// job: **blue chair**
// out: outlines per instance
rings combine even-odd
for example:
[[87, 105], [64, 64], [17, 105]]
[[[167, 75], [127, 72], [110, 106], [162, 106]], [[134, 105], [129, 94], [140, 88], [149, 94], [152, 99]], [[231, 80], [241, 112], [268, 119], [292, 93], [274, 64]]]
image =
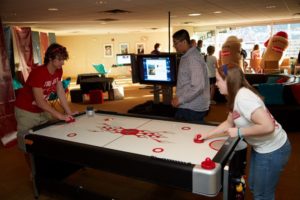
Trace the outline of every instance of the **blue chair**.
[[[62, 84], [64, 89], [68, 99], [69, 88], [71, 81], [71, 77], [69, 77], [67, 78], [63, 80], [62, 79]], [[52, 92], [49, 96], [48, 100], [54, 108], [58, 100], [58, 96], [56, 92]]]
[[23, 85], [15, 78], [13, 78], [13, 89], [16, 90], [23, 88]]
[[93, 64], [93, 66], [99, 74], [103, 77], [107, 76], [105, 75], [109, 73], [109, 71], [105, 69], [104, 65], [102, 64]]

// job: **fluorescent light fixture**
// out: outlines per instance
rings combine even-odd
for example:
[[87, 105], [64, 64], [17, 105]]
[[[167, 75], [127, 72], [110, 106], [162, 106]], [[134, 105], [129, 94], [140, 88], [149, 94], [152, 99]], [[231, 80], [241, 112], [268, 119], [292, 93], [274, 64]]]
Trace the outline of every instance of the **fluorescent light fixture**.
[[196, 16], [200, 16], [202, 14], [200, 13], [190, 13], [192, 14], [188, 14], [188, 16], [192, 16], [192, 17]]
[[277, 7], [274, 5], [269, 5], [265, 7], [268, 9], [273, 9]]
[[100, 1], [96, 1], [96, 5], [108, 4], [107, 3], [106, 1], [98, 0]]
[[212, 13], [217, 14], [221, 14], [223, 12], [221, 11], [215, 11]]
[[60, 9], [56, 8], [48, 8], [48, 11], [58, 11]]

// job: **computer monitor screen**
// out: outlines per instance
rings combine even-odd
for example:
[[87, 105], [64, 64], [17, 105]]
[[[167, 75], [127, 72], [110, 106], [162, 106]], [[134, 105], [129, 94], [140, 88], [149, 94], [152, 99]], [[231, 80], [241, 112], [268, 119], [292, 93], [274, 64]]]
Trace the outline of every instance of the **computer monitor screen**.
[[164, 54], [162, 55], [138, 55], [137, 60], [137, 64], [139, 69], [140, 77], [140, 83], [145, 84], [155, 84], [168, 85], [175, 86], [176, 84], [176, 75], [177, 77], [176, 68], [176, 55], [174, 54]]
[[132, 55], [130, 54], [118, 54], [117, 53], [116, 58], [117, 65], [131, 65], [132, 63]]

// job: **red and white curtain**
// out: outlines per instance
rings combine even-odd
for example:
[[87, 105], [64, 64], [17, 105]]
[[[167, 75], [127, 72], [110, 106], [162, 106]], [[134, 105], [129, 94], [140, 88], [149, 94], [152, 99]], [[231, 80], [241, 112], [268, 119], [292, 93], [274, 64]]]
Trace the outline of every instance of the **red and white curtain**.
[[21, 71], [24, 79], [24, 81], [26, 81], [31, 70], [31, 66], [32, 68], [34, 63], [33, 58], [33, 54], [32, 39], [31, 28], [29, 27], [13, 27], [14, 39], [15, 39], [16, 49], [18, 53], [19, 63], [18, 70]]
[[0, 18], [0, 138], [3, 144], [7, 146], [7, 137], [16, 134], [16, 121], [14, 115], [14, 106], [15, 96], [13, 88], [12, 77], [12, 76], [9, 64], [9, 60], [7, 54], [4, 37], [4, 33], [1, 20]]
[[49, 45], [49, 43], [48, 34], [43, 32], [40, 32], [40, 43], [41, 49], [40, 47], [41, 51], [39, 52], [41, 52], [42, 64], [44, 60], [44, 56], [47, 49]]

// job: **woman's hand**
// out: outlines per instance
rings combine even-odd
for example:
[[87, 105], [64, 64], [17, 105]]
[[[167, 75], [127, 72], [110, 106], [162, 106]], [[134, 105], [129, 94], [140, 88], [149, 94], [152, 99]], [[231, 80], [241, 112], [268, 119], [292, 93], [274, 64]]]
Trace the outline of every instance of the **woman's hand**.
[[204, 140], [206, 139], [209, 138], [210, 134], [208, 133], [202, 133], [198, 134], [202, 136], [201, 137], [197, 139]]
[[229, 128], [226, 132], [229, 136], [233, 138], [233, 137], [237, 137], [238, 135], [238, 128], [236, 127], [231, 127], [233, 128]]
[[219, 133], [208, 133], [210, 132], [206, 133], [201, 133], [200, 136], [201, 134], [201, 138], [197, 138], [201, 140], [216, 138], [221, 137], [225, 137], [229, 135], [229, 134], [226, 130], [225, 132]]

